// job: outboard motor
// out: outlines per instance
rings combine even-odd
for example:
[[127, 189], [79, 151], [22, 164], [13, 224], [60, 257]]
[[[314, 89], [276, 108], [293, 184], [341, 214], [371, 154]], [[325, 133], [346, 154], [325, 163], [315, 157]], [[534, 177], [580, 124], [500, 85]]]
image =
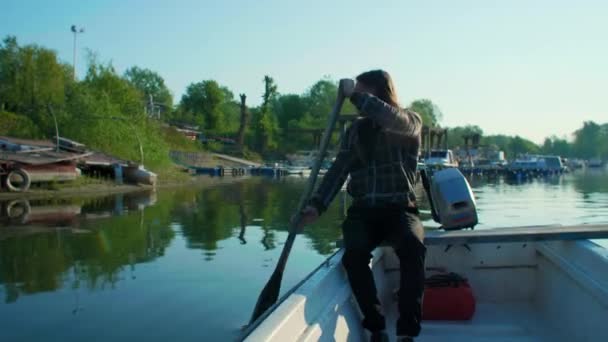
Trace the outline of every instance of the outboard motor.
[[448, 168], [434, 173], [430, 178], [424, 169], [420, 171], [422, 182], [430, 202], [433, 219], [445, 230], [454, 230], [466, 228], [474, 228], [478, 223], [478, 217], [474, 195], [468, 182], [462, 173], [457, 168]]

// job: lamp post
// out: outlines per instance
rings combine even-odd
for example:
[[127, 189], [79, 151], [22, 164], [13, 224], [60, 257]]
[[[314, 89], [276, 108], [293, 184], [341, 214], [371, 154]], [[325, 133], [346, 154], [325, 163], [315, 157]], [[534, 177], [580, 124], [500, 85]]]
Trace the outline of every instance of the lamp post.
[[77, 28], [76, 25], [72, 25], [71, 28], [71, 32], [72, 32], [74, 36], [73, 45], [73, 76], [75, 80], [76, 78], [76, 45], [77, 35], [80, 34], [84, 33], [84, 28]]

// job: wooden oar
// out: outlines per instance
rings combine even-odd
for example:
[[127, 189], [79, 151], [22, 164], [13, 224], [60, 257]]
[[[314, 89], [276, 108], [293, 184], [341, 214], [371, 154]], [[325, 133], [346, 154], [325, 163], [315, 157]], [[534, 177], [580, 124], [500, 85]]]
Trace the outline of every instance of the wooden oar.
[[318, 174], [330, 140], [332, 132], [338, 117], [345, 98], [342, 90], [346, 86], [341, 80], [336, 102], [330, 115], [328, 124], [324, 132], [319, 149], [319, 153], [316, 159], [311, 172], [306, 189], [302, 195], [298, 206], [293, 218], [289, 224], [289, 234], [275, 269], [269, 280], [260, 294], [251, 318], [250, 324], [260, 317], [263, 313], [277, 302], [279, 296], [281, 283], [285, 267], [296, 236], [301, 217], [301, 212], [307, 204], [314, 189]]

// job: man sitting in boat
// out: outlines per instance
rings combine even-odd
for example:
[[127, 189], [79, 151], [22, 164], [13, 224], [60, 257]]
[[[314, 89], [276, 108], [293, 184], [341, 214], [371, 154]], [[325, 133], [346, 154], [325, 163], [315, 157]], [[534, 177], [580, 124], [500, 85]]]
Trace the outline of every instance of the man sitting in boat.
[[398, 341], [411, 341], [421, 331], [421, 308], [424, 285], [424, 262], [426, 249], [423, 243], [423, 228], [419, 217], [414, 190], [416, 179], [417, 158], [420, 146], [422, 121], [418, 113], [400, 108], [392, 79], [386, 71], [374, 70], [358, 75], [356, 85], [351, 81], [350, 86], [342, 90], [358, 110], [361, 115], [349, 128], [344, 137], [337, 157], [318, 188], [309, 205], [302, 212], [302, 224], [308, 224], [316, 220], [327, 208], [350, 174], [351, 178], [347, 190], [354, 199], [343, 225], [343, 234], [345, 251], [342, 262], [346, 270], [351, 287], [364, 317], [363, 326], [370, 331], [372, 341], [389, 340], [385, 330], [386, 322], [381, 310], [376, 288], [369, 264], [372, 250], [384, 242], [393, 247], [401, 262], [401, 285], [399, 295], [399, 305], [400, 317], [397, 323]]

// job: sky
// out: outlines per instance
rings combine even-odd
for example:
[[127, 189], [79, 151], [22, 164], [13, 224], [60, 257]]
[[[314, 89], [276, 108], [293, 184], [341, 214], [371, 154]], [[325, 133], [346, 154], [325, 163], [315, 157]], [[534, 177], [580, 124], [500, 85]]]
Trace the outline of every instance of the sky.
[[381, 68], [393, 76], [402, 103], [406, 104], [417, 98], [428, 98], [438, 105], [444, 115], [442, 126], [478, 125], [488, 134], [520, 135], [541, 143], [549, 135], [569, 137], [585, 120], [608, 123], [608, 1], [602, 0], [434, 0], [416, 1], [244, 0], [123, 0], [51, 1], [3, 0], [0, 6], [0, 36], [16, 35], [20, 44], [34, 43], [56, 50], [63, 61], [72, 63], [73, 39], [70, 26], [74, 24], [86, 30], [77, 39], [77, 75], [82, 78], [86, 70], [85, 50], [95, 51], [100, 61], [111, 62], [120, 73], [134, 65], [151, 69], [161, 74], [178, 102], [189, 83], [213, 78], [237, 94], [246, 93], [251, 105], [259, 105], [263, 91], [263, 76], [267, 74], [274, 78], [281, 93], [303, 93], [318, 80], [326, 76], [336, 79], [355, 76], [364, 71]]

